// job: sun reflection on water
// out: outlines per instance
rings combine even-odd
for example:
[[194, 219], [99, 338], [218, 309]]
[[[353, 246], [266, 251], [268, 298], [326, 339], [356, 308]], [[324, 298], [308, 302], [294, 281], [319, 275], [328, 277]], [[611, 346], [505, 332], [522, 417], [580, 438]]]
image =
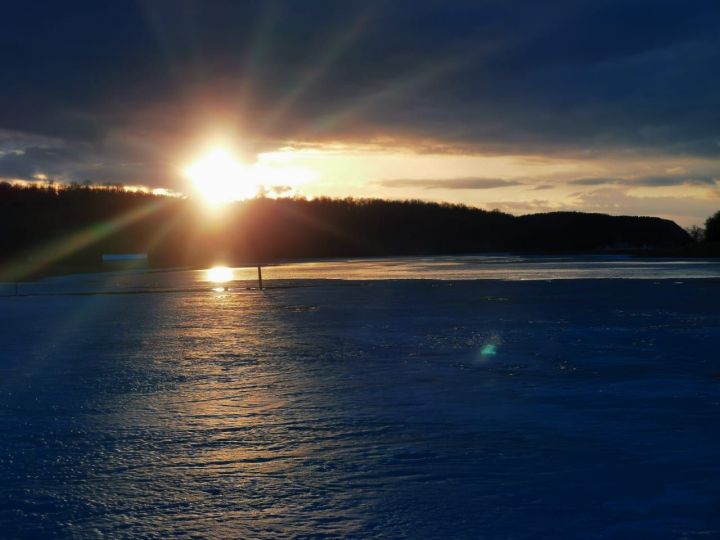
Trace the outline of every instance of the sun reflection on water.
[[226, 283], [233, 280], [234, 274], [233, 269], [225, 266], [217, 266], [211, 268], [206, 271], [206, 279], [211, 282], [220, 284], [221, 283]]

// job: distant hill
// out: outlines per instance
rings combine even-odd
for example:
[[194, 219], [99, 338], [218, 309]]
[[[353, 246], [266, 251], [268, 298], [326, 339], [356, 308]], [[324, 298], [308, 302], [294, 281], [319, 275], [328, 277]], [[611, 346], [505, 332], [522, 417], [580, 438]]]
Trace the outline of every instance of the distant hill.
[[64, 264], [82, 268], [96, 267], [104, 253], [148, 252], [152, 266], [208, 265], [221, 259], [228, 263], [298, 258], [469, 253], [496, 251], [553, 252], [584, 252], [619, 249], [676, 249], [688, 245], [692, 238], [674, 222], [658, 218], [563, 212], [517, 216], [459, 205], [371, 199], [256, 199], [232, 204], [214, 216], [189, 199], [128, 192], [118, 188], [69, 187], [61, 189], [16, 186], [0, 182], [0, 271], [7, 276], [19, 276]]
[[526, 215], [517, 218], [514, 224], [516, 235], [513, 239], [515, 249], [528, 250], [557, 250], [580, 251], [601, 249], [676, 248], [690, 243], [691, 239], [686, 231], [672, 221], [655, 217], [613, 216], [604, 214], [571, 212], [554, 212], [550, 213]]

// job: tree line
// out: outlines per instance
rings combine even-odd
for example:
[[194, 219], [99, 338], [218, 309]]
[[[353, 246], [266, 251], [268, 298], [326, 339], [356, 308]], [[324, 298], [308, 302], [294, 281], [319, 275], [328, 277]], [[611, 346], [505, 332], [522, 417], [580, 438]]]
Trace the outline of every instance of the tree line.
[[[89, 185], [53, 186], [0, 184], [0, 262], [0, 268], [46, 268], [64, 264], [87, 268], [97, 266], [103, 253], [146, 252], [153, 266], [204, 266], [222, 259], [228, 263], [267, 262], [283, 259], [364, 256], [454, 254], [507, 251], [540, 252], [582, 252], [619, 249], [679, 250], [693, 243], [691, 236], [674, 222], [654, 217], [615, 216], [575, 212], [556, 212], [518, 216], [455, 204], [433, 203], [416, 200], [346, 199], [259, 198], [230, 204], [214, 213], [191, 199]], [[714, 225], [707, 228], [707, 239], [713, 238]]]
[[694, 242], [698, 244], [714, 244], [720, 242], [720, 210], [706, 219], [704, 227], [698, 226], [692, 226], [688, 228], [688, 232]]

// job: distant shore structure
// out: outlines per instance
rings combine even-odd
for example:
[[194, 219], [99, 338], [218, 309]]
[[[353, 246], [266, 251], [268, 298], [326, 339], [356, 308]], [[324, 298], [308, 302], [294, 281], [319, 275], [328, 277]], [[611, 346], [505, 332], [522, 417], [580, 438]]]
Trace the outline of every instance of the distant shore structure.
[[117, 269], [129, 269], [148, 268], [149, 264], [148, 255], [145, 253], [121, 253], [117, 254], [102, 254], [102, 262], [104, 266]]

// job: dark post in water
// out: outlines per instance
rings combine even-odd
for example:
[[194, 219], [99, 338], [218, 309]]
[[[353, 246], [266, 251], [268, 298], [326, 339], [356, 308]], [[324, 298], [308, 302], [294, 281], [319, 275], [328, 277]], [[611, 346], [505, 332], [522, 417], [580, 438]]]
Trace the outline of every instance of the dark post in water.
[[261, 266], [259, 265], [257, 266], [258, 274], [258, 278], [259, 290], [263, 290], [263, 286], [262, 275]]

